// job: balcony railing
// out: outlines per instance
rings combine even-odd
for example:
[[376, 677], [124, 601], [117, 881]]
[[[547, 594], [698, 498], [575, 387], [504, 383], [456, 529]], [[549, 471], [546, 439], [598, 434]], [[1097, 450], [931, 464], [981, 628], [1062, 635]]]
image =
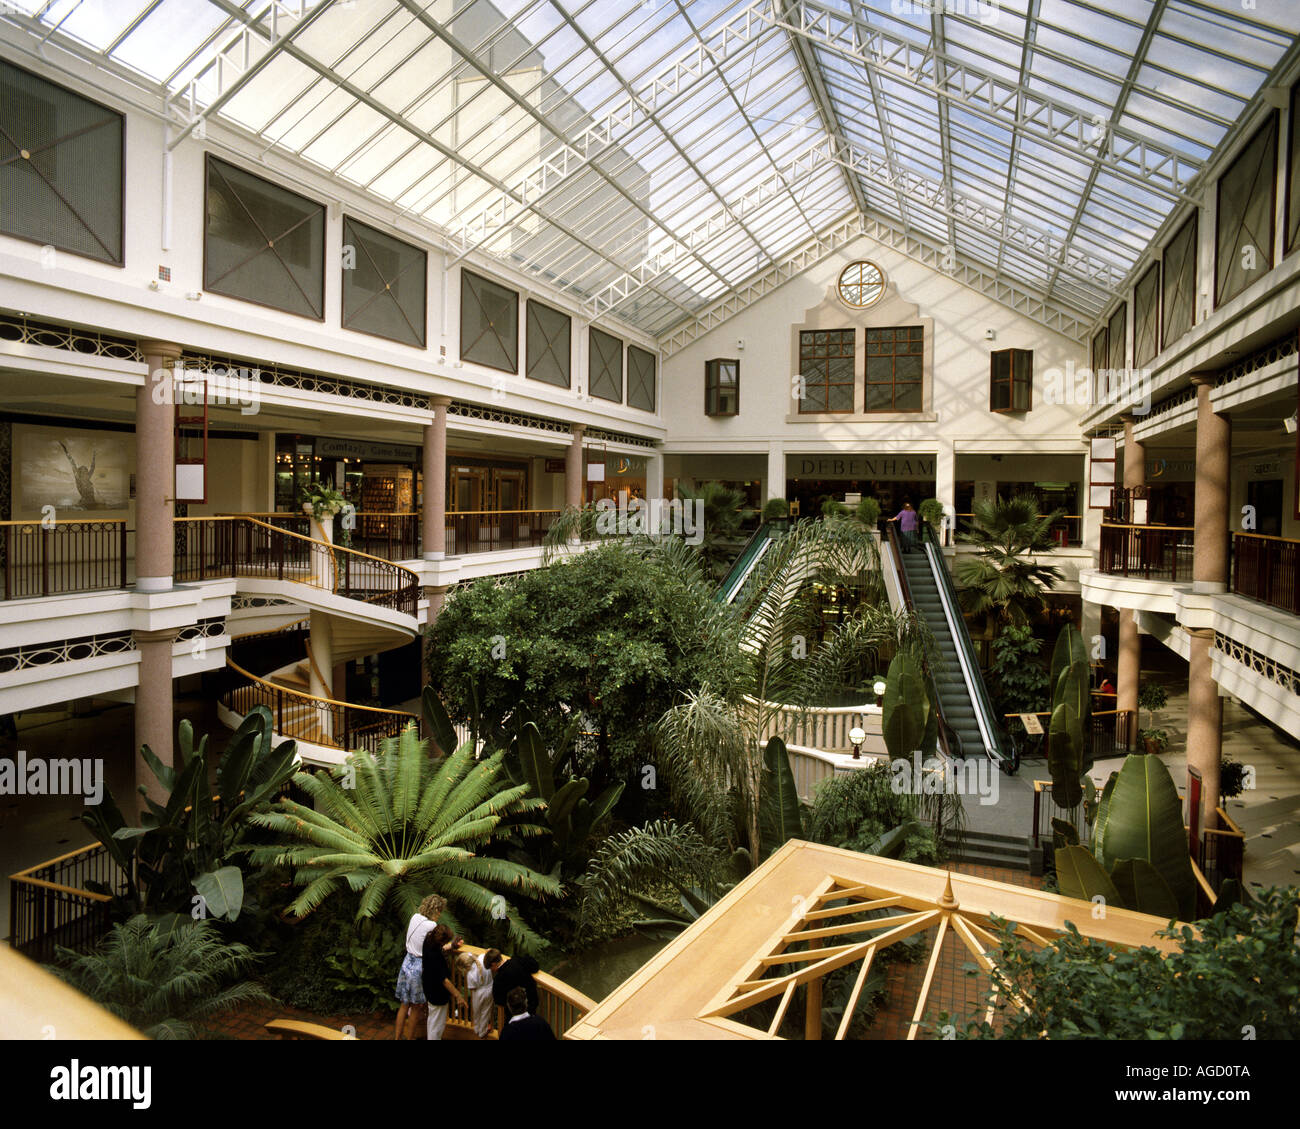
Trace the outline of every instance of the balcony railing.
[[1232, 592], [1257, 600], [1290, 614], [1300, 614], [1300, 541], [1250, 533], [1238, 533], [1233, 536]]
[[10, 521], [0, 522], [0, 563], [3, 569], [3, 599], [10, 600], [122, 588], [127, 584], [128, 541], [129, 531], [125, 520]]
[[48, 964], [56, 958], [56, 945], [85, 952], [106, 932], [110, 924], [110, 895], [87, 890], [87, 884], [93, 882], [111, 889], [122, 884], [123, 876], [101, 843], [95, 843], [12, 875], [10, 879], [11, 921], [11, 947], [35, 961]]
[[446, 546], [444, 551], [449, 555], [462, 555], [474, 553], [541, 546], [544, 536], [561, 511], [557, 510], [517, 510], [513, 511], [462, 511], [446, 513]]
[[417, 574], [390, 561], [291, 532], [259, 519], [246, 517], [176, 518], [175, 578], [181, 582], [239, 576], [267, 578], [309, 585], [352, 599], [390, 608], [408, 615], [416, 615], [419, 593]]
[[318, 697], [278, 685], [252, 674], [227, 658], [227, 665], [236, 683], [221, 699], [223, 705], [238, 717], [245, 717], [257, 705], [265, 705], [272, 714], [274, 731], [280, 736], [314, 744], [349, 751], [364, 749], [373, 754], [378, 752], [383, 739], [397, 737], [408, 724], [415, 724], [420, 729], [420, 717], [405, 712], [359, 705]]
[[1193, 564], [1193, 527], [1103, 524], [1101, 528], [1099, 570], [1109, 575], [1141, 578], [1145, 580], [1191, 581]]

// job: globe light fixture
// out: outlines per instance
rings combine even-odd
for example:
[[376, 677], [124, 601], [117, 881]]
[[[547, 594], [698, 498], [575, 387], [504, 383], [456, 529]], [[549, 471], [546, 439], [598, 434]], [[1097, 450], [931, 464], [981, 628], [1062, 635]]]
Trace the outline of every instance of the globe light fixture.
[[860, 759], [860, 753], [861, 745], [865, 742], [866, 734], [862, 728], [856, 726], [850, 730], [848, 735], [853, 748], [853, 759]]

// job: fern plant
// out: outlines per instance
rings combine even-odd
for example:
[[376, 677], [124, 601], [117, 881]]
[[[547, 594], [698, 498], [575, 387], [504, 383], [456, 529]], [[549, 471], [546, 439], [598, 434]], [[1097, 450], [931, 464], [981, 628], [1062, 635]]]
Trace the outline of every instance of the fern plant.
[[[361, 750], [333, 772], [299, 773], [294, 782], [313, 800], [314, 808], [284, 799], [272, 811], [252, 817], [255, 823], [281, 836], [280, 844], [251, 849], [253, 862], [291, 865], [301, 892], [289, 908], [300, 917], [313, 911], [334, 892], [345, 887], [361, 894], [357, 919], [376, 916], [386, 904], [394, 904], [403, 918], [410, 917], [425, 894], [443, 894], [451, 908], [482, 920], [505, 921], [514, 947], [534, 951], [544, 943], [505, 902], [505, 891], [535, 898], [561, 895], [559, 881], [515, 862], [476, 853], [504, 836], [503, 819], [543, 812], [546, 803], [528, 797], [528, 786], [507, 783], [502, 752], [476, 762], [469, 741], [437, 762], [429, 758], [412, 725], [397, 738], [385, 739], [377, 756]], [[524, 817], [511, 820], [511, 834], [542, 835], [546, 829]]]
[[58, 954], [63, 963], [52, 968], [57, 976], [151, 1039], [196, 1039], [205, 1020], [248, 1003], [273, 1002], [259, 985], [244, 979], [260, 956], [243, 944], [226, 944], [211, 920], [192, 921], [177, 915], [154, 920], [140, 914], [114, 926], [93, 952], [81, 955], [60, 947]]

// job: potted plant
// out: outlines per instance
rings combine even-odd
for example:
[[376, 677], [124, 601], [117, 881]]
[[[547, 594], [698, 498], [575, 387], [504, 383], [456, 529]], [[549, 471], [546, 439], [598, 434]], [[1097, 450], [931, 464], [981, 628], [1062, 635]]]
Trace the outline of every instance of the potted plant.
[[766, 502], [762, 511], [762, 517], [764, 521], [770, 522], [785, 521], [789, 516], [789, 505], [784, 498], [773, 497]]
[[927, 522], [937, 531], [941, 530], [945, 514], [943, 504], [936, 498], [929, 498], [921, 502], [918, 511], [920, 519]]
[[1148, 754], [1160, 753], [1168, 745], [1168, 733], [1163, 729], [1155, 728], [1155, 712], [1166, 707], [1168, 700], [1167, 690], [1161, 685], [1153, 682], [1146, 682], [1141, 686], [1138, 698], [1138, 708], [1147, 710], [1149, 714], [1149, 726], [1139, 731], [1139, 739], [1143, 742]]
[[323, 482], [314, 482], [304, 488], [301, 497], [303, 511], [311, 514], [317, 522], [322, 522], [326, 517], [331, 518], [343, 510], [346, 504], [343, 494], [335, 488]]
[[880, 515], [880, 502], [874, 497], [864, 497], [857, 503], [856, 514], [858, 521], [871, 530], [875, 530], [878, 526]]
[[1232, 759], [1225, 758], [1221, 761], [1220, 772], [1220, 794], [1223, 799], [1233, 798], [1239, 795], [1245, 790], [1246, 778], [1246, 766]]

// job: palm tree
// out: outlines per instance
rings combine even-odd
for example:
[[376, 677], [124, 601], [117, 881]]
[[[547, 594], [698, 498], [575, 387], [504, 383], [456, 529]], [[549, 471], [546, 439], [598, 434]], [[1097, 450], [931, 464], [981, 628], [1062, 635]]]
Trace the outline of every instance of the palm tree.
[[510, 890], [528, 897], [560, 896], [559, 880], [515, 862], [477, 854], [476, 850], [510, 835], [546, 835], [546, 828], [526, 818], [545, 809], [544, 801], [529, 797], [528, 785], [509, 785], [502, 751], [476, 762], [469, 741], [443, 760], [431, 761], [413, 726], [408, 726], [397, 739], [385, 739], [378, 755], [359, 750], [341, 767], [329, 773], [298, 773], [294, 781], [315, 803], [311, 808], [283, 799], [272, 812], [252, 816], [253, 822], [283, 836], [281, 844], [251, 850], [253, 862], [292, 865], [301, 892], [290, 908], [298, 916], [309, 913], [342, 886], [361, 894], [358, 919], [377, 915], [391, 896], [404, 919], [414, 912], [423, 895], [442, 894], [450, 904], [484, 920], [505, 918], [512, 942], [525, 949], [538, 949], [543, 942], [504, 902], [502, 891]]
[[958, 556], [953, 570], [964, 612], [986, 617], [986, 635], [992, 636], [998, 623], [1028, 624], [1032, 615], [1045, 605], [1044, 593], [1064, 576], [1056, 566], [1039, 564], [1034, 558], [1052, 552], [1055, 546], [1049, 530], [1064, 512], [1058, 509], [1047, 515], [1039, 515], [1039, 498], [1033, 493], [1020, 493], [1008, 499], [982, 500], [973, 503], [973, 527], [959, 539], [977, 547], [977, 554]]
[[243, 979], [259, 956], [243, 944], [225, 944], [211, 920], [152, 919], [139, 914], [115, 926], [91, 954], [76, 954], [62, 947], [57, 951], [66, 964], [52, 968], [56, 975], [151, 1039], [194, 1039], [200, 1031], [201, 1020], [248, 1003], [271, 1002], [271, 998], [259, 985]]
[[744, 498], [741, 493], [714, 480], [702, 484], [693, 491], [679, 484], [676, 492], [685, 504], [701, 503], [701, 539], [697, 551], [705, 569], [717, 579], [721, 579], [729, 568], [740, 533]]
[[[733, 614], [745, 617], [740, 633], [745, 672], [738, 688], [725, 697], [706, 684], [668, 711], [656, 725], [657, 744], [679, 801], [708, 838], [734, 848], [734, 828], [741, 827], [753, 860], [761, 860], [759, 814], [764, 767], [763, 742], [777, 729], [781, 707], [791, 705], [807, 708], [821, 704], [828, 692], [848, 684], [880, 651], [925, 644], [922, 629], [911, 614], [890, 612], [880, 578], [878, 550], [870, 532], [854, 521], [804, 519], [768, 551], [756, 570], [757, 576], [736, 601]], [[820, 639], [811, 582], [861, 589], [865, 598]]]

